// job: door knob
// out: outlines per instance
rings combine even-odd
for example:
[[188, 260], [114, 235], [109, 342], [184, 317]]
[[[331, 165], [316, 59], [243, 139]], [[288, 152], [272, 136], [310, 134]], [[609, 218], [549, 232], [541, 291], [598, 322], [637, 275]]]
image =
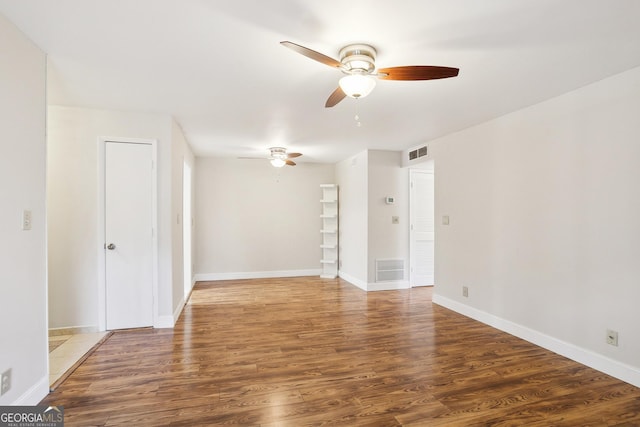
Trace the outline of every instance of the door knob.
[[111, 243], [109, 244], [108, 244], [106, 248], [109, 250], [114, 250], [116, 248], [115, 244]]

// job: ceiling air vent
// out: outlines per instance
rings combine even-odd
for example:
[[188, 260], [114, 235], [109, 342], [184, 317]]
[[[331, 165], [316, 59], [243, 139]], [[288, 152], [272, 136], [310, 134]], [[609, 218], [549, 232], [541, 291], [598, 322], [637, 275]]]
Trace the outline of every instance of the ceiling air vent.
[[409, 154], [409, 160], [414, 160], [418, 158], [423, 157], [427, 155], [427, 146], [423, 146], [415, 150], [410, 151]]

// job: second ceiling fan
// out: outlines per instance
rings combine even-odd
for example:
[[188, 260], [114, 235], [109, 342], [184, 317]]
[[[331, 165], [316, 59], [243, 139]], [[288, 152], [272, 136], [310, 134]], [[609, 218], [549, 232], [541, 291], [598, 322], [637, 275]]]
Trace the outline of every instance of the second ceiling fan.
[[376, 83], [376, 78], [383, 80], [401, 80], [408, 81], [440, 79], [454, 77], [458, 75], [460, 69], [451, 67], [418, 65], [419, 66], [401, 66], [377, 69], [375, 65], [376, 51], [372, 46], [364, 44], [354, 44], [343, 47], [339, 53], [340, 61], [305, 47], [289, 41], [281, 41], [282, 45], [323, 64], [336, 68], [347, 75], [339, 80], [339, 87], [329, 96], [324, 107], [333, 107], [347, 96], [354, 98], [364, 97], [372, 91]]
[[302, 153], [288, 153], [285, 148], [281, 147], [269, 147], [270, 153], [270, 157], [269, 157], [271, 164], [275, 167], [282, 167], [286, 165], [295, 167], [296, 163], [290, 159], [295, 158], [302, 156]]

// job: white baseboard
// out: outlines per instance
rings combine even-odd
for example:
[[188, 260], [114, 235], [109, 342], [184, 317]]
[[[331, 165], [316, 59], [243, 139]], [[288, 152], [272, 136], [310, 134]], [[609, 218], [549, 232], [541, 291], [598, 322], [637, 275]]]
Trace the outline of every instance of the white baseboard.
[[409, 289], [411, 284], [407, 281], [393, 281], [372, 283], [368, 283], [362, 280], [356, 278], [344, 272], [340, 271], [339, 273], [339, 277], [348, 282], [361, 289], [365, 291], [379, 291], [388, 290]]
[[348, 274], [341, 271], [339, 271], [338, 274], [340, 278], [361, 289], [367, 291], [367, 283]]
[[288, 277], [311, 276], [319, 276], [321, 273], [321, 269], [307, 269], [303, 270], [292, 270], [270, 271], [241, 272], [219, 273], [199, 273], [194, 275], [195, 281], [210, 281], [231, 280], [254, 279]]
[[174, 310], [173, 317], [173, 324], [175, 325], [177, 322], [188, 300], [183, 299], [176, 309]]
[[640, 369], [617, 361], [602, 355], [561, 340], [483, 311], [474, 308], [443, 296], [434, 294], [432, 299], [434, 303], [447, 308], [532, 343], [582, 364], [619, 379], [640, 388]]
[[383, 282], [369, 283], [367, 286], [367, 291], [377, 291], [392, 290], [409, 289], [410, 285], [409, 281], [386, 281], [388, 282]]
[[175, 314], [173, 315], [159, 315], [156, 319], [153, 326], [155, 328], [173, 328], [175, 324], [175, 318], [176, 320]]
[[17, 400], [12, 403], [13, 406], [31, 406], [38, 405], [49, 393], [49, 377], [48, 375], [42, 378], [21, 396]]

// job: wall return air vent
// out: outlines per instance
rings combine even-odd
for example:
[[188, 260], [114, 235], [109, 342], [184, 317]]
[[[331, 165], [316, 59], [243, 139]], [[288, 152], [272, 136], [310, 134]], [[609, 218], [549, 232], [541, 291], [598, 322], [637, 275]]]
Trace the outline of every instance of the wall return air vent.
[[409, 160], [414, 160], [418, 158], [426, 156], [428, 154], [427, 147], [426, 145], [415, 150], [410, 151], [409, 154]]
[[376, 282], [400, 281], [404, 280], [405, 260], [403, 259], [376, 259]]

